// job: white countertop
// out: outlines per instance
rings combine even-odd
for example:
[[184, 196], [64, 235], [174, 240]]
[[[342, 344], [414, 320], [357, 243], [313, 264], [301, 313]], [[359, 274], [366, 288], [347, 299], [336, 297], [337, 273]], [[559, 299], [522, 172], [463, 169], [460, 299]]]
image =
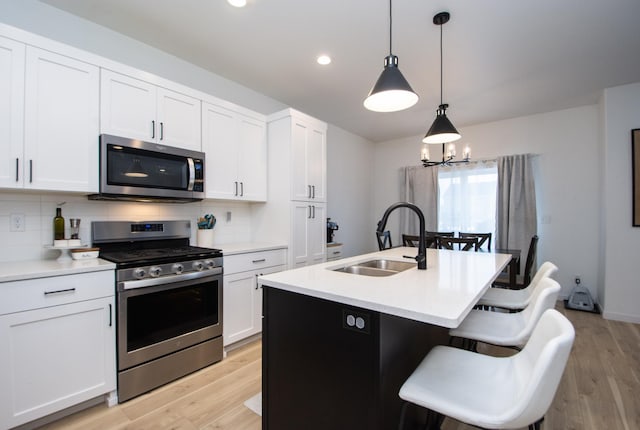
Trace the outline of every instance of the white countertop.
[[387, 250], [262, 276], [258, 278], [258, 284], [307, 295], [450, 328], [457, 327], [510, 260], [511, 255], [427, 249], [427, 270], [410, 269], [387, 277], [378, 277], [358, 275], [330, 270], [377, 258], [408, 261], [403, 255], [416, 255], [417, 248], [399, 247]]
[[222, 250], [223, 256], [230, 255], [271, 250], [278, 249], [286, 249], [287, 245], [284, 243], [277, 243], [255, 242], [244, 242], [242, 243], [232, 243], [228, 244], [214, 245], [218, 248]]
[[55, 260], [41, 260], [10, 262], [4, 262], [0, 263], [0, 283], [21, 280], [74, 274], [108, 270], [115, 270], [116, 264], [97, 258], [94, 259], [78, 260], [74, 260], [59, 262]]

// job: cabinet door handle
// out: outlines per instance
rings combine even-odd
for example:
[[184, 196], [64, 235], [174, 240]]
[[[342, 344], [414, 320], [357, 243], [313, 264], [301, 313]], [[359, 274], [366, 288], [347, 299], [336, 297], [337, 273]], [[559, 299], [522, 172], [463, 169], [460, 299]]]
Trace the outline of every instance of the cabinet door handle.
[[266, 258], [261, 258], [263, 259], [252, 260], [252, 263], [258, 263], [265, 262], [266, 260]]
[[151, 138], [154, 139], [155, 139], [155, 120], [152, 120], [152, 134]]
[[16, 158], [16, 165], [15, 172], [16, 172], [15, 179], [17, 183], [19, 180], [19, 158]]
[[313, 210], [313, 215], [312, 219], [313, 217], [315, 220], [316, 215], [315, 214], [315, 205], [312, 206]]
[[29, 182], [32, 183], [33, 181], [33, 160], [29, 160]]
[[113, 326], [112, 325], [112, 304], [109, 304], [109, 327]]
[[160, 140], [163, 140], [164, 136], [164, 129], [163, 122], [160, 122]]
[[312, 192], [311, 185], [308, 185], [308, 198], [311, 198], [312, 194]]
[[309, 210], [308, 219], [311, 219], [312, 209], [311, 210], [311, 205], [309, 205], [308, 208]]
[[243, 182], [240, 182], [240, 196], [244, 196], [244, 187]]
[[312, 198], [316, 199], [315, 198], [315, 185], [313, 185], [312, 188]]
[[233, 183], [235, 184], [235, 188], [234, 195], [237, 196], [238, 196], [238, 182], [236, 181]]
[[75, 292], [76, 288], [70, 288], [68, 289], [57, 290], [51, 291], [45, 291], [44, 294], [46, 296], [57, 294], [59, 294], [70, 293]]

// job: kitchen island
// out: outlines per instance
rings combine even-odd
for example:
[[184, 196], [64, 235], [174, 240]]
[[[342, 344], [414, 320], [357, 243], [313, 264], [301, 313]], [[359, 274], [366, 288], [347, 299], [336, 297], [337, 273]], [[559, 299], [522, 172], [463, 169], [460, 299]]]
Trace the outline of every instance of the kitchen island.
[[259, 283], [264, 289], [263, 352], [263, 429], [396, 429], [398, 424], [401, 403], [397, 394], [401, 385], [433, 346], [448, 343], [448, 328], [457, 327], [497, 276], [510, 260], [510, 255], [437, 250], [427, 250], [427, 270], [418, 270], [414, 267], [389, 276], [377, 277], [342, 272], [337, 269], [372, 260], [383, 259], [407, 262], [406, 256], [414, 256], [417, 248], [395, 248], [388, 250], [259, 277]]

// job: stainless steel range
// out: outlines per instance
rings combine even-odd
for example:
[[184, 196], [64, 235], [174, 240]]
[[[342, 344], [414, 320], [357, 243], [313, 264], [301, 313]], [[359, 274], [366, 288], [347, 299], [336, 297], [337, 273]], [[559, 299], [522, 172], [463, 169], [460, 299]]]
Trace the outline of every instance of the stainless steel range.
[[190, 221], [116, 222], [92, 222], [92, 245], [100, 248], [100, 257], [116, 263], [118, 402], [123, 402], [222, 359], [222, 293], [223, 259], [221, 250], [188, 246], [191, 229]]

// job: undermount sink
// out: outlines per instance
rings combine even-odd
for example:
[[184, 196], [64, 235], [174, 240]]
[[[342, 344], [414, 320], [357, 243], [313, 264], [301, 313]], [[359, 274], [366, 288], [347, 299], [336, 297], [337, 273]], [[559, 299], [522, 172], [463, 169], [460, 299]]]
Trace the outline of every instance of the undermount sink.
[[332, 269], [335, 271], [348, 273], [367, 276], [377, 276], [379, 277], [390, 276], [409, 269], [416, 267], [416, 263], [381, 259], [375, 259], [343, 267], [336, 269]]

